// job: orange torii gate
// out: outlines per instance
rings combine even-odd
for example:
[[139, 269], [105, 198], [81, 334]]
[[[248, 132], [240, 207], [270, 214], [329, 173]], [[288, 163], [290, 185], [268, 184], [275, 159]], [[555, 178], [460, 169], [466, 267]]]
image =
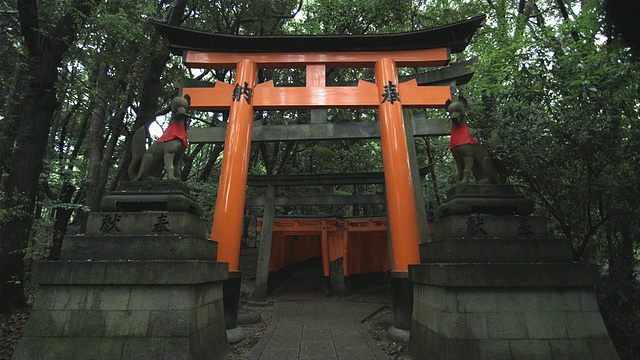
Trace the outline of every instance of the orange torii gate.
[[[237, 270], [239, 255], [253, 117], [253, 110], [295, 108], [378, 107], [380, 114], [381, 137], [389, 218], [394, 258], [394, 271], [406, 273], [410, 264], [419, 263], [418, 246], [420, 241], [411, 174], [408, 158], [408, 147], [402, 114], [403, 106], [416, 107], [431, 107], [442, 106], [451, 96], [451, 88], [447, 86], [418, 87], [415, 80], [398, 84], [397, 63], [407, 66], [445, 65], [449, 59], [448, 48], [385, 53], [381, 52], [353, 53], [323, 53], [321, 57], [316, 54], [244, 54], [210, 53], [187, 51], [185, 59], [187, 65], [222, 67], [237, 59], [235, 86], [222, 83], [213, 88], [185, 88], [182, 93], [191, 96], [192, 108], [210, 110], [230, 107], [230, 114], [218, 194], [215, 210], [211, 238], [219, 242], [218, 260], [229, 263], [230, 272]], [[326, 66], [342, 67], [355, 65], [375, 67], [377, 84], [361, 81], [357, 87], [326, 87], [324, 83]], [[258, 66], [288, 68], [305, 65], [307, 72], [307, 87], [274, 87], [272, 82], [256, 84]], [[315, 64], [320, 57], [323, 64]]]
[[[169, 47], [174, 54], [182, 55], [187, 66], [199, 68], [236, 68], [234, 84], [217, 81], [214, 87], [182, 89], [182, 94], [191, 96], [191, 108], [201, 110], [229, 110], [229, 121], [225, 140], [223, 161], [213, 222], [211, 239], [218, 242], [218, 260], [229, 264], [230, 277], [237, 273], [240, 249], [254, 110], [350, 108], [377, 108], [379, 112], [388, 214], [393, 256], [392, 277], [408, 280], [408, 265], [419, 263], [418, 245], [420, 240], [406, 134], [403, 118], [403, 108], [420, 107], [442, 107], [453, 91], [449, 86], [418, 86], [415, 80], [399, 83], [397, 67], [430, 67], [448, 65], [452, 52], [462, 52], [485, 17], [479, 17], [435, 28], [398, 34], [318, 36], [236, 36], [201, 32], [151, 21], [153, 25], [169, 42]], [[375, 83], [362, 81], [355, 87], [326, 86], [325, 77], [327, 68], [375, 68]], [[257, 83], [258, 69], [275, 69], [306, 68], [306, 87], [276, 87], [272, 81]]]
[[[368, 273], [385, 273], [390, 270], [390, 266], [387, 236], [386, 217], [374, 217], [345, 218], [327, 217], [279, 217], [274, 219], [272, 228], [273, 236], [272, 250], [269, 262], [269, 272], [274, 273], [291, 264], [313, 258], [321, 258], [323, 271], [326, 280], [331, 280], [324, 284], [326, 293], [333, 295], [333, 288], [338, 296], [345, 296], [349, 291], [343, 284], [350, 276]], [[336, 268], [330, 270], [330, 264], [337, 260], [341, 260], [343, 264], [337, 265], [341, 271], [331, 274]], [[263, 218], [257, 217], [256, 231], [263, 231]], [[291, 246], [290, 241], [294, 237], [305, 245]], [[343, 279], [341, 287], [338, 277]], [[331, 281], [335, 277], [336, 282]]]

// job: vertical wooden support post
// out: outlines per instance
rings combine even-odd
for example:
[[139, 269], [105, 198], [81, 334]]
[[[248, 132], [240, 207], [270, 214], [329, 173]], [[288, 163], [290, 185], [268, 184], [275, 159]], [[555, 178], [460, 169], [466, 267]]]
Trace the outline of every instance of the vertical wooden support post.
[[379, 107], [381, 134], [381, 140], [385, 178], [385, 188], [389, 223], [387, 227], [390, 231], [393, 255], [393, 264], [391, 274], [391, 284], [393, 293], [394, 325], [389, 329], [387, 334], [393, 333], [397, 330], [405, 334], [410, 330], [413, 301], [412, 287], [408, 277], [408, 264], [419, 264], [419, 249], [420, 237], [416, 210], [415, 195], [411, 172], [406, 132], [403, 119], [402, 94], [398, 94], [398, 82], [396, 66], [394, 61], [388, 58], [384, 58], [377, 61], [375, 65], [376, 80], [380, 102]]
[[272, 184], [268, 184], [266, 196], [265, 207], [263, 218], [263, 223], [258, 258], [254, 293], [251, 300], [256, 303], [261, 303], [265, 302], [268, 289], [269, 266], [270, 264], [273, 234], [273, 230], [275, 215], [275, 200], [277, 187]]
[[[306, 65], [306, 87], [319, 87], [324, 88], [326, 85], [326, 65], [322, 64], [317, 64], [313, 65]], [[311, 117], [310, 124], [323, 124], [327, 122], [327, 109], [311, 109]]]
[[253, 105], [252, 100], [253, 92], [257, 79], [257, 66], [255, 61], [244, 59], [237, 63], [235, 86], [231, 105], [228, 125], [225, 142], [223, 159], [212, 229], [211, 239], [218, 242], [218, 261], [229, 263], [229, 271], [238, 271], [239, 256], [242, 231], [247, 179], [253, 123]]
[[417, 219], [421, 243], [429, 242], [429, 238], [428, 223], [424, 198], [421, 185], [421, 181], [418, 164], [413, 133], [413, 127], [411, 115], [408, 109], [404, 109], [403, 115], [408, 147], [408, 152], [415, 197]]
[[323, 273], [325, 277], [329, 277], [329, 247], [328, 240], [327, 221], [324, 217], [321, 224], [322, 228], [321, 239], [321, 247], [322, 257]]
[[323, 218], [321, 224], [322, 228], [321, 239], [321, 250], [322, 256], [323, 276], [323, 292], [326, 297], [331, 297], [330, 269], [330, 265], [329, 256], [330, 256], [329, 247], [328, 233], [327, 226], [327, 219]]
[[419, 248], [420, 238], [416, 212], [415, 197], [409, 159], [406, 133], [404, 125], [401, 99], [402, 95], [397, 92], [398, 81], [395, 62], [387, 57], [377, 61], [375, 65], [376, 80], [380, 102], [379, 109], [381, 133], [381, 140], [385, 178], [385, 188], [389, 220], [389, 227], [392, 235], [393, 265], [394, 272], [408, 272], [408, 264], [419, 264]]

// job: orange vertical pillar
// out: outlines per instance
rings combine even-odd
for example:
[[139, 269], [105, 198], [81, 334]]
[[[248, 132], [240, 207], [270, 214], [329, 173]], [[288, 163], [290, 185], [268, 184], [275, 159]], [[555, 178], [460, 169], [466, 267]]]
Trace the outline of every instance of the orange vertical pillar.
[[392, 236], [393, 270], [396, 276], [405, 277], [408, 271], [408, 264], [419, 264], [419, 246], [420, 240], [409, 160], [407, 139], [405, 132], [401, 99], [403, 95], [398, 93], [398, 80], [395, 62], [387, 57], [377, 61], [375, 65], [376, 81], [380, 100], [379, 109], [381, 133], [381, 140], [385, 179], [385, 184], [389, 221], [389, 228]]
[[237, 63], [233, 100], [230, 107], [229, 121], [225, 141], [223, 159], [212, 229], [211, 239], [218, 242], [218, 261], [228, 263], [230, 272], [238, 271], [239, 256], [242, 232], [247, 180], [253, 124], [253, 92], [257, 79], [257, 66], [255, 61], [244, 59]]

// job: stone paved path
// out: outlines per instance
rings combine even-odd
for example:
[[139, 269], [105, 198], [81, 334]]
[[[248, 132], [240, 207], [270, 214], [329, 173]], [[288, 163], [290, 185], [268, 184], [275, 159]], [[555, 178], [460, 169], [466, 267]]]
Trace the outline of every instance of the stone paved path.
[[305, 300], [278, 300], [274, 305], [272, 322], [252, 352], [251, 360], [281, 360], [298, 359], [313, 360], [328, 359], [369, 360], [376, 359], [383, 360], [387, 359], [363, 325], [362, 320], [382, 307], [383, 304], [333, 299], [313, 299]]

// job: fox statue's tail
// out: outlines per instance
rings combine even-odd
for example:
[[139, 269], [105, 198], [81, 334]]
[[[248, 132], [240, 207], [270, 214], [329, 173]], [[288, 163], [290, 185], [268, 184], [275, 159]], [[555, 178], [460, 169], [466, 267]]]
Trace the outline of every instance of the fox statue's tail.
[[131, 181], [135, 181], [139, 180], [140, 175], [140, 167], [143, 156], [146, 150], [145, 143], [146, 133], [144, 125], [138, 129], [134, 134], [132, 141], [132, 159], [128, 169], [128, 174]]

